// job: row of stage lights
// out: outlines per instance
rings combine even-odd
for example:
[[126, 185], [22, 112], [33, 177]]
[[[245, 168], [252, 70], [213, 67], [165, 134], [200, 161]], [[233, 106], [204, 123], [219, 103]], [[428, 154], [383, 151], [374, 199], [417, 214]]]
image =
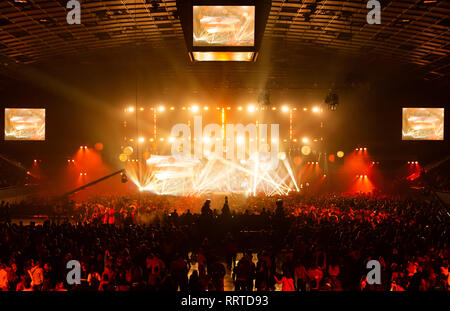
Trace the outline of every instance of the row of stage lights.
[[[291, 141], [295, 143], [300, 142], [304, 144], [308, 144], [311, 143], [311, 139], [307, 137], [304, 137], [300, 139], [295, 138]], [[163, 137], [162, 137], [158, 139], [161, 142], [167, 141], [168, 143], [172, 143], [176, 141], [177, 138], [173, 137], [168, 137], [167, 139]], [[245, 142], [245, 138], [240, 136], [239, 135], [236, 139], [237, 144], [241, 144]], [[209, 137], [204, 137], [203, 136], [202, 141], [207, 144], [211, 142], [211, 138]], [[137, 141], [139, 142], [137, 143], [143, 143], [146, 141], [146, 137], [139, 137]], [[313, 142], [323, 141], [323, 138], [317, 139], [319, 138], [312, 139]], [[149, 138], [149, 142], [153, 143], [156, 140], [153, 138]], [[271, 141], [273, 143], [277, 142], [277, 138], [272, 138]], [[284, 139], [282, 140], [285, 144], [289, 142], [289, 139]], [[133, 138], [132, 138], [128, 140], [131, 142], [135, 142]], [[216, 138], [216, 141], [224, 140], [225, 139]], [[264, 139], [260, 139], [261, 143], [266, 141]], [[252, 142], [255, 140], [251, 139], [248, 141]], [[193, 140], [196, 141], [195, 137]], [[126, 138], [125, 136], [125, 140], [126, 142]]]
[[410, 161], [406, 162], [409, 164], [413, 164], [417, 165], [420, 163], [417, 161]]
[[364, 148], [357, 148], [354, 150], [359, 151], [364, 151], [362, 150], [367, 151], [367, 147], [362, 147]]
[[357, 178], [366, 178], [369, 176], [365, 175], [356, 175]]
[[[271, 110], [273, 111], [280, 110], [287, 113], [287, 112], [301, 110], [297, 107], [291, 108], [285, 105], [280, 107], [259, 107], [255, 105], [248, 105], [246, 108], [247, 111], [251, 113], [260, 110]], [[201, 107], [197, 105], [194, 105], [189, 107], [182, 107], [181, 110], [188, 110], [194, 113], [199, 113], [203, 108], [203, 111], [208, 111], [209, 107], [207, 106]], [[310, 110], [314, 113], [319, 113], [324, 112], [322, 108], [318, 106], [313, 106]], [[166, 107], [161, 105], [157, 107], [151, 107], [150, 110], [152, 111], [156, 109], [159, 112], [164, 112], [166, 109]], [[131, 107], [125, 108], [125, 112], [130, 113], [135, 112], [135, 107], [129, 106]], [[232, 110], [232, 107], [216, 107], [216, 110], [226, 109], [227, 110]], [[243, 111], [245, 108], [239, 105], [236, 109], [239, 111]], [[168, 109], [171, 111], [177, 110], [173, 106]], [[310, 109], [305, 106], [302, 110], [307, 111]], [[143, 111], [146, 109], [140, 106], [139, 111]]]

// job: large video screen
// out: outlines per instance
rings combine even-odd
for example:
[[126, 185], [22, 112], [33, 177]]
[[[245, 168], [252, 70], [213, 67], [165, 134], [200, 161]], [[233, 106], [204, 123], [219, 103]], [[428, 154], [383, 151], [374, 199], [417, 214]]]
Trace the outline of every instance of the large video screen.
[[403, 108], [402, 135], [402, 140], [444, 140], [444, 108]]
[[254, 46], [255, 28], [255, 6], [193, 6], [193, 46]]
[[5, 111], [5, 140], [35, 140], [40, 141], [45, 140], [45, 109], [28, 109], [6, 108]]

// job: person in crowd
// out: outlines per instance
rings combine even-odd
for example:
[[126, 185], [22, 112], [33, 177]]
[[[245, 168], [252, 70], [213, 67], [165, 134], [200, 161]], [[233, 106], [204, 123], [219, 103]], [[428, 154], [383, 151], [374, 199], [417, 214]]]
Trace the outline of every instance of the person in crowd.
[[33, 286], [33, 290], [36, 291], [41, 291], [44, 280], [44, 271], [39, 260], [35, 260], [37, 261], [32, 261], [31, 267], [28, 271], [29, 275], [31, 279], [31, 285]]
[[276, 281], [278, 284], [282, 284], [282, 291], [296, 291], [294, 283], [294, 279], [292, 276], [289, 271], [286, 271], [280, 279], [277, 278], [275, 274], [274, 277]]
[[253, 262], [251, 260], [251, 254], [246, 253], [239, 261], [235, 268], [234, 274], [235, 288], [236, 291], [253, 291], [253, 279], [255, 267]]

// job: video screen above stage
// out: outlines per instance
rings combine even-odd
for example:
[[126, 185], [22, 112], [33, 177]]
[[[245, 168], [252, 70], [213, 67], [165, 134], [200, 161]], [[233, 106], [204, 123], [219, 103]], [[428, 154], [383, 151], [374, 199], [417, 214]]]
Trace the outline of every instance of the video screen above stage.
[[25, 108], [21, 109], [17, 108], [5, 108], [5, 131], [4, 129], [5, 140], [20, 140], [45, 141], [45, 109], [31, 109]]
[[193, 6], [193, 46], [215, 46], [228, 47], [232, 46], [241, 47], [253, 47], [255, 44], [255, 6]]
[[444, 140], [444, 108], [403, 108], [402, 127], [402, 140]]

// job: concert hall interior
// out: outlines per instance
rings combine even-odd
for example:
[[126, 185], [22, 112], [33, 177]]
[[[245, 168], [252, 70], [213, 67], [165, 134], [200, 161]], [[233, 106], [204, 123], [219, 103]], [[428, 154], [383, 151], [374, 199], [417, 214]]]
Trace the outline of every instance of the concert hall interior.
[[[448, 119], [450, 77], [449, 44], [449, 2], [438, 0], [337, 1], [323, 0], [146, 0], [77, 1], [7, 0], [0, 2], [0, 84], [3, 136], [0, 140], [0, 291], [144, 291], [436, 291], [449, 291], [450, 159]], [[81, 278], [70, 281], [65, 267], [70, 259], [81, 265]], [[368, 262], [380, 267], [380, 277], [370, 278]], [[381, 22], [376, 21], [376, 4], [380, 5]]]

